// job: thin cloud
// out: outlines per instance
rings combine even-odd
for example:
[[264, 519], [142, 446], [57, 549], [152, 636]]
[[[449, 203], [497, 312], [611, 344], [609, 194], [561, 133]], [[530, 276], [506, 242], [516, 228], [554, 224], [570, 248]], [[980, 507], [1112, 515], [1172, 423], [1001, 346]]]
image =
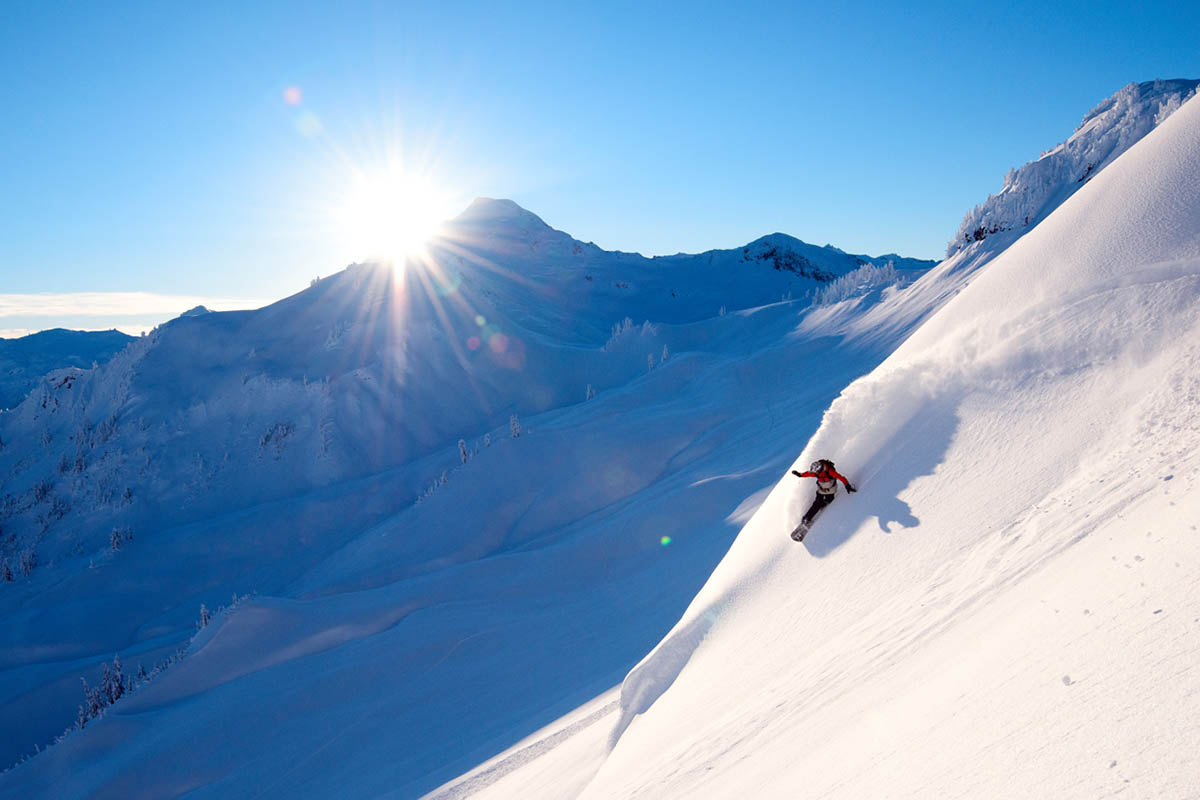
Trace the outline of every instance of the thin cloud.
[[11, 339], [54, 328], [91, 331], [115, 329], [134, 336], [144, 333], [194, 307], [202, 305], [212, 311], [225, 311], [258, 308], [272, 301], [255, 298], [240, 298], [158, 294], [143, 292], [78, 292], [69, 293], [0, 294], [0, 338]]
[[153, 315], [164, 315], [174, 316], [198, 305], [203, 305], [213, 311], [251, 309], [260, 307], [268, 302], [258, 298], [237, 298], [155, 294], [144, 292], [78, 292], [71, 293], [0, 294], [0, 324], [7, 318], [52, 317], [123, 317]]

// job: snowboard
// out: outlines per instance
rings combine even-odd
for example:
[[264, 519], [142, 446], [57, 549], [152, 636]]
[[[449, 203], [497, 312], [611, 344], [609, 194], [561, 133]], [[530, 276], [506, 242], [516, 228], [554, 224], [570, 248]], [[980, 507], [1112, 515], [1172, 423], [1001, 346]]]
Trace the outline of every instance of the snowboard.
[[790, 535], [792, 539], [798, 542], [802, 542], [805, 536], [809, 530], [809, 526], [802, 521], [791, 533]]

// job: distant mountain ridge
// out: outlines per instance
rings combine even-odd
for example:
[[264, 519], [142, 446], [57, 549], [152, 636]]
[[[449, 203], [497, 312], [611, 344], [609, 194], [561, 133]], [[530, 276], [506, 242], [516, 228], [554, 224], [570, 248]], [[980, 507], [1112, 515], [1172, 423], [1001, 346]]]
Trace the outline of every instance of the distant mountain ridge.
[[602, 342], [609, 334], [611, 324], [625, 318], [675, 324], [694, 323], [719, 311], [750, 308], [785, 299], [799, 299], [864, 266], [892, 266], [911, 281], [938, 262], [904, 257], [851, 254], [830, 245], [816, 246], [782, 233], [770, 233], [740, 247], [651, 257], [620, 251], [608, 251], [554, 228], [513, 201], [478, 197], [465, 212], [449, 223], [430, 247], [433, 257], [450, 276], [489, 273], [491, 296], [504, 306], [524, 308], [523, 324], [534, 330], [582, 345]]
[[876, 256], [849, 253], [830, 244], [815, 246], [786, 233], [776, 232], [762, 236], [740, 247], [714, 249], [695, 253], [682, 252], [668, 255], [644, 256], [640, 253], [623, 251], [607, 251], [591, 242], [584, 242], [550, 226], [539, 217], [512, 200], [478, 197], [463, 212], [447, 224], [452, 236], [460, 235], [463, 229], [480, 229], [491, 237], [501, 233], [500, 240], [519, 238], [527, 242], [540, 241], [542, 250], [549, 241], [566, 242], [580, 247], [571, 249], [572, 254], [578, 256], [588, 251], [644, 259], [655, 262], [694, 259], [712, 260], [716, 257], [741, 251], [747, 262], [763, 260], [758, 254], [763, 250], [772, 248], [785, 254], [801, 254], [808, 260], [834, 272], [870, 263], [880, 265], [892, 261], [898, 269], [926, 269], [936, 264], [935, 260], [909, 258], [892, 253]]
[[67, 367], [90, 368], [95, 363], [105, 363], [135, 338], [116, 330], [102, 331], [79, 331], [56, 328], [18, 338], [8, 339], [0, 338], [0, 410], [14, 407], [25, 397], [43, 375], [51, 371]]

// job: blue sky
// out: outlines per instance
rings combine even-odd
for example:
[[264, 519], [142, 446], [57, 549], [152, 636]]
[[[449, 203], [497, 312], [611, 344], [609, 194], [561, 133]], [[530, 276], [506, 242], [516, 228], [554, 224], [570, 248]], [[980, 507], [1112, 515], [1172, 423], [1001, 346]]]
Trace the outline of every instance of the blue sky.
[[[854, 252], [939, 257], [965, 211], [999, 189], [1003, 174], [1066, 138], [1090, 108], [1129, 81], [1200, 76], [1200, 18], [1187, 3], [1007, 3], [839, 4], [344, 2], [326, 5], [263, 2], [251, 4], [36, 3], [8, 9], [0, 38], [0, 177], [0, 331], [59, 325], [18, 313], [22, 293], [141, 292], [177, 299], [221, 298], [231, 305], [282, 298], [359, 256], [332, 221], [355, 168], [368, 173], [396, 154], [438, 186], [448, 209], [478, 196], [510, 197], [576, 237], [609, 248], [656, 254], [733, 247], [775, 230]], [[284, 101], [291, 87], [301, 90], [299, 104]]]

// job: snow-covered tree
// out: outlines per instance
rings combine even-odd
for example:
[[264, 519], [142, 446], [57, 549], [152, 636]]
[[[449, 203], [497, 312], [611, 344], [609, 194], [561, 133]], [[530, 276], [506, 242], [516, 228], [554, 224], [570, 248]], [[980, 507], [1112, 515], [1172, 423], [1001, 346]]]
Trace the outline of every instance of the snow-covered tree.
[[125, 694], [128, 688], [126, 675], [124, 675], [119, 655], [115, 655], [111, 667], [105, 665], [102, 678], [101, 692], [108, 705], [112, 704]]
[[19, 567], [22, 574], [27, 577], [31, 575], [32, 572], [37, 565], [37, 560], [36, 551], [31, 547], [22, 551], [19, 556]]
[[203, 630], [209, 623], [211, 619], [211, 612], [206, 608], [205, 604], [202, 603], [200, 607], [200, 616], [196, 624], [197, 630]]
[[586, 392], [585, 399], [590, 400], [596, 396], [596, 392], [592, 384], [588, 383], [586, 388]]
[[99, 716], [106, 706], [105, 701], [100, 689], [94, 688], [89, 685], [85, 678], [81, 678], [85, 697], [84, 704], [79, 707], [76, 723], [76, 727], [80, 729], [84, 728], [87, 722]]
[[113, 527], [110, 537], [110, 547], [112, 551], [120, 550], [125, 542], [133, 538], [128, 528]]
[[649, 353], [647, 359], [648, 367], [648, 371], [652, 371], [655, 366], [655, 357], [653, 353]]
[[521, 434], [521, 425], [519, 420], [517, 414], [513, 413], [510, 417], [510, 430], [512, 438], [518, 438]]
[[461, 463], [466, 464], [469, 458], [466, 443], [464, 439], [460, 439], [458, 443], [460, 454]]
[[612, 334], [606, 343], [604, 349], [606, 350], [620, 338], [624, 334], [634, 328], [634, 323], [631, 317], [626, 317], [620, 322], [615, 324], [612, 330]]
[[664, 343], [662, 353], [660, 359], [660, 363], [665, 363], [668, 359], [669, 355], [669, 351], [668, 346]]
[[14, 579], [7, 557], [6, 559], [0, 560], [0, 580], [7, 582], [12, 582]]
[[[115, 655], [112, 664], [104, 664], [100, 686], [94, 688], [90, 686], [85, 678], [81, 678], [85, 697], [84, 704], [80, 706], [74, 728], [83, 729], [87, 722], [102, 715], [106, 708], [133, 690], [133, 680], [124, 674], [119, 655]], [[140, 674], [146, 674], [141, 669]]]
[[893, 262], [881, 266], [866, 264], [825, 285], [816, 293], [815, 305], [831, 305], [862, 294], [881, 285], [897, 283], [899, 277]]

